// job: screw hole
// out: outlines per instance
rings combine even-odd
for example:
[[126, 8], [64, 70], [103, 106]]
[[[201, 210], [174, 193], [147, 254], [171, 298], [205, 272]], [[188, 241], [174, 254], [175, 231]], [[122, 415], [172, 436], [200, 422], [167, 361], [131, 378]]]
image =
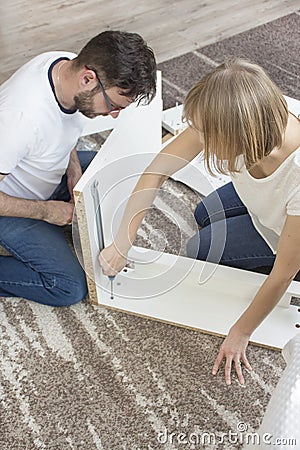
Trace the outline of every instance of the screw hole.
[[125, 268], [124, 267], [123, 272], [127, 272], [127, 269]]
[[296, 329], [297, 328], [300, 328], [300, 324], [295, 324]]

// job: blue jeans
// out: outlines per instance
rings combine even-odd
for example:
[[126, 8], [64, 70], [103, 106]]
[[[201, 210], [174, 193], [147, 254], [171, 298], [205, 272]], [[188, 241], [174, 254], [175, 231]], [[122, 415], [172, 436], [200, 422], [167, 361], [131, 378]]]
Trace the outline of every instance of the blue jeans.
[[[40, 220], [1, 216], [0, 221], [0, 243], [12, 256], [0, 256], [0, 297], [21, 297], [51, 306], [67, 306], [83, 300], [87, 292], [85, 273], [76, 257], [72, 252], [65, 238], [63, 228]], [[70, 197], [68, 190], [65, 175], [60, 184], [50, 199], [69, 201]], [[78, 153], [83, 172], [87, 167], [97, 152], [83, 151]]]
[[196, 208], [195, 213], [195, 217], [198, 223], [201, 228], [199, 232], [190, 239], [187, 244], [187, 253], [189, 257], [221, 264], [227, 266], [266, 273], [270, 272], [275, 260], [275, 256], [269, 246], [255, 228], [246, 208], [238, 196], [234, 188], [232, 183], [228, 183], [206, 197]]

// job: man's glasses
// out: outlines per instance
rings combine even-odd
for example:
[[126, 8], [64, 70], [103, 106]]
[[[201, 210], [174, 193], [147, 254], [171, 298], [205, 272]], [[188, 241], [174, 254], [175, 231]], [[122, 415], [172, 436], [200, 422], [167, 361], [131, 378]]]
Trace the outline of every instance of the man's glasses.
[[120, 107], [112, 106], [112, 105], [108, 96], [100, 79], [97, 73], [94, 69], [90, 69], [91, 68], [86, 67], [87, 69], [92, 70], [95, 74], [97, 78], [99, 85], [103, 95], [104, 99], [109, 110], [109, 113], [118, 112], [126, 108], [124, 107]]

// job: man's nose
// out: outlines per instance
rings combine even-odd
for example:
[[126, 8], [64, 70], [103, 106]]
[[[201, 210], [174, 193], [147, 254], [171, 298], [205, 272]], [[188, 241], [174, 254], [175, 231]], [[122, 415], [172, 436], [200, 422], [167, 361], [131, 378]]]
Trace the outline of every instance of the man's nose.
[[118, 110], [114, 111], [112, 111], [108, 114], [112, 116], [111, 117], [115, 119], [116, 118], [119, 116], [120, 111]]

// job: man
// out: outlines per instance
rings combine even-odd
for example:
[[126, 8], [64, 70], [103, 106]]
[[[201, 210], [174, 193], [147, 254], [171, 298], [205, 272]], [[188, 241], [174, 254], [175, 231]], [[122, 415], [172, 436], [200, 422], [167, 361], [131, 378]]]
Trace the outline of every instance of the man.
[[101, 115], [110, 115], [115, 119], [122, 110], [135, 101], [144, 100], [149, 103], [155, 95], [156, 69], [155, 59], [152, 51], [138, 34], [115, 31], [106, 31], [93, 38], [81, 51], [78, 56], [68, 52], [50, 52], [39, 55], [23, 66], [0, 87], [0, 243], [12, 256], [0, 256], [0, 296], [11, 297], [23, 297], [37, 302], [54, 306], [66, 306], [82, 300], [87, 293], [87, 289], [84, 271], [70, 249], [64, 237], [62, 226], [72, 223], [74, 204], [72, 194], [73, 188], [94, 156], [94, 152], [77, 152], [75, 147], [87, 117], [91, 118]]

